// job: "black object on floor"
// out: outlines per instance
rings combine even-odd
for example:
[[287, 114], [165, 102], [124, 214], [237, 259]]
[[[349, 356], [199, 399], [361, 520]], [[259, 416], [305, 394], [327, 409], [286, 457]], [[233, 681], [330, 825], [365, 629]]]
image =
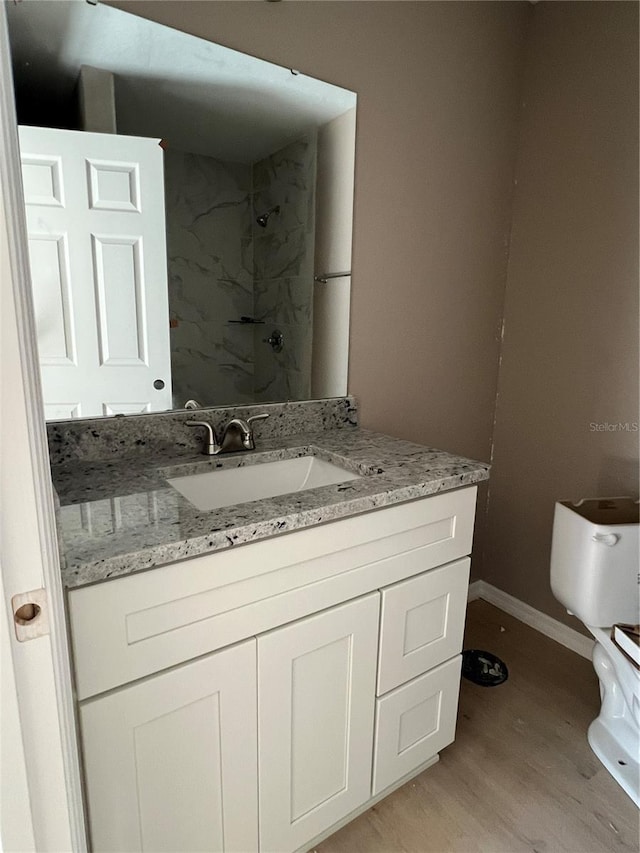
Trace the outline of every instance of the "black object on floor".
[[471, 649], [462, 651], [462, 675], [473, 683], [483, 686], [497, 686], [508, 679], [508, 669], [504, 662], [492, 653], [481, 650]]

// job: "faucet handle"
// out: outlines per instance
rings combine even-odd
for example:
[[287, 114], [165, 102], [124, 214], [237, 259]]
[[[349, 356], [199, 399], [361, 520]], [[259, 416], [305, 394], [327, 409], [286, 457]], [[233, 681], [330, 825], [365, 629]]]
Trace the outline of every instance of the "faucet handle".
[[249, 428], [248, 445], [247, 444], [248, 449], [255, 449], [255, 439], [252, 426], [253, 422], [265, 419], [269, 417], [269, 413], [259, 413], [259, 414], [249, 417], [246, 422]]
[[206, 428], [208, 432], [208, 440], [204, 442], [202, 452], [206, 455], [215, 455], [220, 452], [220, 447], [218, 444], [214, 428], [211, 424], [205, 421], [188, 421], [186, 426], [191, 427], [201, 426]]
[[254, 421], [267, 419], [270, 416], [269, 413], [261, 413], [247, 418], [246, 422], [250, 425]]

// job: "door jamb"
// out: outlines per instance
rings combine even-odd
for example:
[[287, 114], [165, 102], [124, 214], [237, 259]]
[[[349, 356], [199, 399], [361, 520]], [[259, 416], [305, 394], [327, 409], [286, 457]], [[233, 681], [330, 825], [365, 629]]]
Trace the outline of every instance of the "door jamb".
[[[5, 4], [0, 4], [0, 190], [5, 211], [13, 294], [15, 302], [15, 320], [19, 342], [19, 361], [24, 392], [29, 450], [31, 461], [37, 520], [37, 533], [40, 547], [43, 584], [47, 594], [50, 626], [51, 660], [55, 687], [68, 815], [73, 851], [82, 851], [87, 849], [78, 742], [64, 596], [61, 579], [53, 491], [49, 463], [46, 429], [44, 420], [33, 303], [30, 282], [27, 238], [18, 141]], [[24, 731], [26, 742], [30, 733]]]

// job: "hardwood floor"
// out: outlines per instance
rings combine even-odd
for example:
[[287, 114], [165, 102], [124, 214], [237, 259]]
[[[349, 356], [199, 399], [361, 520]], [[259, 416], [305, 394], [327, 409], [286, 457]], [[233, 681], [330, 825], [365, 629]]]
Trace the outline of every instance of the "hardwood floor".
[[499, 687], [484, 688], [462, 680], [456, 742], [441, 754], [441, 761], [315, 848], [318, 853], [452, 853], [513, 853], [517, 851], [593, 853], [600, 851], [639, 851], [638, 813], [633, 803], [612, 779], [587, 745], [586, 729], [599, 710], [598, 682], [591, 663], [485, 602], [477, 600], [469, 605], [465, 647], [486, 649], [500, 656], [509, 669], [509, 680]]

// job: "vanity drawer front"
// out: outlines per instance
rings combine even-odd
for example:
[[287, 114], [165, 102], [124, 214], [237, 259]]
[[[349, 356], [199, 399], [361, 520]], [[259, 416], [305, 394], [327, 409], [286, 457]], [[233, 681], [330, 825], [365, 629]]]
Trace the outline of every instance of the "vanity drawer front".
[[374, 748], [373, 796], [377, 795], [425, 762], [454, 740], [462, 659], [460, 655], [377, 700]]
[[476, 487], [467, 487], [244, 545], [70, 591], [68, 600], [78, 699], [84, 699], [378, 589], [470, 553], [475, 509]]
[[465, 558], [383, 589], [377, 694], [381, 695], [461, 652], [467, 602], [470, 559]]

